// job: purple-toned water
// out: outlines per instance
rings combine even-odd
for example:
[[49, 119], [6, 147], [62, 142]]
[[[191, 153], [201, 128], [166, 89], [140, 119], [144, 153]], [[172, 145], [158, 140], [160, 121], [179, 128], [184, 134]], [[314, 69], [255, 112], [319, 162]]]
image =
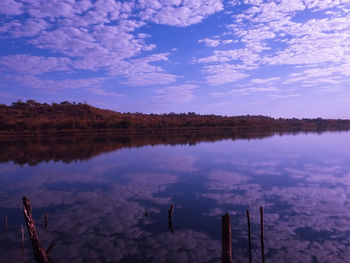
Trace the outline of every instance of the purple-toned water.
[[[138, 143], [136, 148], [131, 141], [90, 140], [85, 140], [83, 148], [76, 139], [49, 140], [28, 146], [28, 139], [22, 143], [18, 140], [8, 143], [2, 141], [0, 172], [0, 262], [33, 262], [33, 254], [26, 227], [23, 248], [21, 242], [21, 226], [24, 222], [21, 206], [22, 196], [27, 196], [31, 201], [40, 239], [46, 248], [56, 243], [50, 255], [56, 262], [220, 262], [221, 250], [221, 216], [227, 212], [231, 214], [233, 257], [237, 262], [248, 262], [248, 251], [246, 209], [250, 210], [252, 226], [253, 261], [260, 262], [259, 211], [260, 204], [264, 207], [265, 233], [266, 262], [346, 262], [350, 257], [350, 154], [350, 132], [326, 132], [290, 135], [254, 136], [233, 140], [229, 138], [195, 143], [167, 144], [166, 140]], [[173, 235], [168, 225], [168, 210], [171, 204], [175, 205], [173, 217]], [[44, 227], [44, 213], [48, 213], [48, 227]], [[5, 235], [5, 216], [8, 216], [8, 233]], [[58, 151], [51, 154], [50, 149]]]

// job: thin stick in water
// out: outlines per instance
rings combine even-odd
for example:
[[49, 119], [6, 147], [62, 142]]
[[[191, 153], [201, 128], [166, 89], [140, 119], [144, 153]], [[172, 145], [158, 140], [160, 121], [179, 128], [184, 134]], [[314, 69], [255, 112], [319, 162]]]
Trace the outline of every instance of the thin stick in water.
[[264, 237], [263, 220], [263, 208], [264, 207], [260, 206], [260, 220], [261, 232], [260, 236], [261, 242], [261, 249], [262, 263], [265, 263], [264, 248]]
[[224, 263], [231, 263], [233, 262], [232, 258], [232, 254], [231, 235], [231, 223], [230, 216], [227, 212], [224, 216], [223, 215], [221, 220], [222, 234], [222, 253], [221, 262]]
[[249, 257], [249, 263], [252, 263], [252, 256], [251, 241], [251, 228], [250, 217], [249, 210], [247, 210], [247, 214], [248, 228], [248, 241]]
[[172, 219], [174, 207], [174, 204], [171, 204], [170, 209], [168, 211], [168, 227], [172, 234], [174, 234], [173, 222]]

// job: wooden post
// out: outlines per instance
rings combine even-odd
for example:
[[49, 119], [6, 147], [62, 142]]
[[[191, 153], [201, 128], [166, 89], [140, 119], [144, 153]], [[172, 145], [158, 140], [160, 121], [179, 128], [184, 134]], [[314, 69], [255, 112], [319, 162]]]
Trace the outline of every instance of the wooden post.
[[34, 255], [35, 258], [37, 263], [45, 263], [49, 262], [47, 254], [45, 250], [42, 246], [39, 240], [37, 232], [35, 226], [35, 222], [32, 216], [30, 201], [27, 197], [23, 196], [23, 208], [24, 216], [30, 239], [33, 247]]
[[231, 234], [231, 223], [230, 216], [227, 212], [224, 216], [223, 215], [221, 220], [222, 234], [222, 253], [221, 262], [224, 263], [233, 263], [232, 256]]
[[172, 234], [174, 234], [174, 231], [172, 219], [174, 207], [174, 204], [171, 204], [170, 209], [168, 211], [168, 227]]
[[252, 256], [251, 241], [251, 228], [250, 217], [249, 210], [247, 210], [247, 214], [248, 228], [248, 241], [249, 257], [249, 263], [252, 263]]
[[265, 263], [264, 248], [264, 237], [263, 220], [263, 208], [264, 207], [260, 206], [260, 218], [261, 232], [260, 236], [261, 242], [261, 249], [262, 263]]

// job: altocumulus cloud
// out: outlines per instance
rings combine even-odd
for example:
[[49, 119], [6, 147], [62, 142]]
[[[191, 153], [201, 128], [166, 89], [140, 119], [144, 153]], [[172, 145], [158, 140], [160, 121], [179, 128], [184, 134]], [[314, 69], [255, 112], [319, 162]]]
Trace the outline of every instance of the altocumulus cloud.
[[149, 23], [153, 23], [180, 27], [184, 27], [200, 22], [208, 16], [223, 9], [222, 1], [214, 0], [190, 1], [153, 1], [121, 2], [112, 0], [86, 1], [47, 1], [7, 0], [2, 2], [0, 9], [1, 19], [0, 34], [3, 39], [24, 39], [27, 46], [37, 48], [56, 56], [24, 54], [8, 55], [0, 58], [2, 72], [12, 71], [16, 74], [20, 73], [32, 78], [36, 77], [40, 79], [40, 75], [49, 72], [61, 71], [76, 72], [80, 70], [87, 70], [93, 72], [101, 71], [105, 72], [99, 76], [104, 79], [117, 76], [124, 76], [123, 83], [133, 86], [137, 86], [157, 84], [168, 84], [177, 80], [177, 76], [166, 72], [161, 66], [153, 66], [154, 62], [168, 60], [169, 53], [149, 53], [158, 46], [153, 43], [148, 43], [147, 39], [151, 35], [135, 32]]

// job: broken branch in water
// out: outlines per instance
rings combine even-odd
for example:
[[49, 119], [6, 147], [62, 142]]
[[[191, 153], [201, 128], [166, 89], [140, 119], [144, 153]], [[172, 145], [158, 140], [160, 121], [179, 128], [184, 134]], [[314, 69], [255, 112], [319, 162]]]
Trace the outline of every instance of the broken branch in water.
[[39, 240], [35, 225], [35, 222], [32, 216], [30, 201], [27, 197], [23, 196], [23, 210], [26, 224], [31, 242], [33, 247], [34, 255], [35, 258], [38, 263], [45, 263], [49, 262], [49, 260], [47, 254], [45, 250], [42, 246]]

